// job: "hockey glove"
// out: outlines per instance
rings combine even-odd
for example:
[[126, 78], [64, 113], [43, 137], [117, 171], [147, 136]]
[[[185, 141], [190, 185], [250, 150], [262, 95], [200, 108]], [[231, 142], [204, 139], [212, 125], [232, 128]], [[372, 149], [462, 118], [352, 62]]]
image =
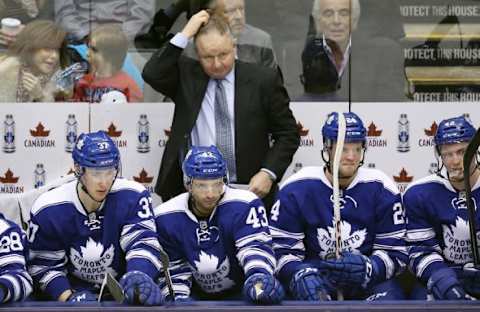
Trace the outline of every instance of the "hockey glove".
[[283, 298], [285, 294], [284, 290], [282, 286], [278, 280], [272, 275], [264, 273], [255, 273], [247, 278], [244, 284], [243, 291], [244, 297], [249, 301], [253, 303], [262, 304], [276, 304], [280, 303]]
[[93, 293], [87, 290], [82, 290], [84, 291], [74, 292], [70, 296], [68, 300], [68, 302], [76, 303], [87, 302], [97, 301], [97, 296]]
[[126, 273], [121, 279], [119, 283], [122, 287], [124, 291], [125, 297], [125, 301], [130, 304], [153, 305], [162, 305], [164, 302], [164, 296], [162, 295], [160, 287], [146, 274], [142, 272], [138, 271], [132, 271]]
[[468, 263], [464, 265], [462, 273], [463, 286], [466, 291], [471, 295], [475, 297], [480, 297], [480, 269], [476, 268], [475, 267], [473, 263]]
[[304, 267], [297, 271], [290, 282], [289, 288], [292, 295], [296, 300], [323, 301], [331, 300], [327, 290], [325, 282], [321, 276], [318, 269], [310, 267]]
[[368, 283], [372, 280], [378, 270], [374, 262], [373, 262], [366, 256], [359, 254], [355, 254], [348, 252], [342, 253], [341, 259], [335, 259], [323, 261], [320, 262], [318, 267], [327, 272], [327, 277], [332, 284], [342, 287], [360, 286], [366, 288]]
[[435, 299], [440, 300], [458, 300], [467, 299], [465, 292], [457, 278], [456, 273], [450, 268], [443, 268], [433, 273], [429, 279], [427, 283], [427, 288], [429, 292], [433, 295]]

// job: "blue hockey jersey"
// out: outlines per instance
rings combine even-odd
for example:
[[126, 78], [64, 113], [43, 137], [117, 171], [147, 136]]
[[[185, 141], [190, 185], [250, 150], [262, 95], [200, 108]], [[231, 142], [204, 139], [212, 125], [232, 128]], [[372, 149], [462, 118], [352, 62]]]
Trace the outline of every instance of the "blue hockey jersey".
[[[258, 272], [274, 274], [275, 263], [268, 226], [268, 218], [262, 202], [252, 192], [226, 187], [225, 193], [208, 219], [199, 219], [188, 209], [189, 193], [184, 193], [158, 206], [154, 210], [160, 243], [170, 257], [170, 267], [175, 295], [189, 296], [191, 292], [196, 298], [222, 298], [218, 295], [232, 295], [242, 289], [245, 277]], [[160, 284], [166, 295], [165, 281], [161, 279]]]
[[[433, 272], [446, 267], [451, 267], [455, 270], [461, 268], [466, 262], [472, 262], [471, 243], [469, 232], [468, 212], [466, 202], [466, 196], [464, 191], [458, 191], [454, 189], [448, 180], [436, 175], [431, 175], [412, 183], [407, 189], [403, 197], [404, 204], [408, 220], [407, 231], [407, 243], [409, 251], [409, 265], [411, 269], [422, 281], [427, 282]], [[472, 197], [476, 207], [480, 204], [480, 179], [472, 188]], [[480, 214], [476, 208], [476, 218], [478, 226], [480, 219]], [[477, 228], [477, 237], [480, 237]]]
[[[303, 262], [313, 262], [324, 259], [334, 253], [336, 248], [334, 228], [333, 189], [324, 172], [324, 167], [306, 167], [287, 179], [282, 185], [270, 215], [270, 228], [278, 266], [278, 274], [281, 281], [287, 286], [292, 276]], [[395, 184], [383, 172], [373, 169], [359, 168], [356, 176], [347, 188], [341, 191], [340, 199], [341, 217], [341, 237], [344, 251], [364, 254], [375, 261], [380, 271], [376, 280], [380, 282], [391, 278], [403, 269], [407, 260], [405, 244], [405, 221], [400, 194]]]
[[26, 269], [26, 258], [28, 254], [26, 247], [26, 237], [24, 232], [20, 229], [18, 225], [13, 222], [8, 220], [0, 213], [0, 285], [4, 286], [6, 290], [3, 302], [19, 301], [24, 299], [29, 296], [32, 291], [32, 280]]
[[33, 205], [29, 225], [30, 264], [29, 269], [35, 283], [54, 300], [67, 289], [86, 289], [97, 291], [106, 273], [110, 272], [114, 277], [120, 277], [127, 271], [138, 270], [146, 273], [153, 278], [157, 278], [161, 265], [158, 254], [159, 246], [149, 192], [141, 184], [123, 179], [117, 178], [102, 205], [96, 212], [88, 214], [78, 198], [76, 187], [76, 180], [61, 186], [41, 195]]

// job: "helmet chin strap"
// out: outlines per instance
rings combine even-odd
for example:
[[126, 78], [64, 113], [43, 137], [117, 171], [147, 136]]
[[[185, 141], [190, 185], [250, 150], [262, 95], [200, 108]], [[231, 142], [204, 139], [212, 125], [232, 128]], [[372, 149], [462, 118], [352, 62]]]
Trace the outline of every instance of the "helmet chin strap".
[[81, 180], [82, 179], [78, 179], [78, 183], [79, 183], [83, 192], [88, 195], [89, 198], [95, 202], [101, 204], [105, 199], [106, 198], [102, 199], [104, 200], [98, 201], [94, 198], [93, 197], [87, 189], [84, 184]]
[[[202, 216], [201, 217], [196, 205], [196, 203], [194, 197], [193, 197], [191, 189], [187, 189], [189, 193], [188, 206], [191, 212], [197, 217], [206, 218]], [[226, 185], [224, 185], [223, 191], [221, 195], [215, 204], [216, 207], [220, 201], [221, 201], [225, 194], [226, 189]], [[189, 188], [191, 188], [191, 184], [188, 184]], [[209, 216], [205, 217], [208, 218]]]
[[[328, 173], [333, 176], [333, 174], [331, 168], [330, 153], [329, 155], [328, 150], [322, 149], [321, 155], [326, 167]], [[362, 158], [359, 163], [353, 175], [354, 176], [356, 175], [360, 167], [363, 166], [366, 149], [365, 147], [361, 147], [364, 149], [362, 153]], [[340, 179], [345, 178], [347, 177], [345, 177], [339, 176]], [[324, 153], [328, 156], [328, 160], [327, 158], [324, 154]], [[327, 149], [331, 150], [330, 146], [329, 148], [328, 146]]]
[[93, 201], [101, 206], [101, 205], [105, 200], [111, 189], [118, 175], [118, 169], [117, 172], [108, 191], [106, 193], [107, 195], [100, 201], [96, 200], [90, 193], [81, 179], [84, 173], [78, 175], [77, 180], [77, 185], [80, 184], [82, 191]]

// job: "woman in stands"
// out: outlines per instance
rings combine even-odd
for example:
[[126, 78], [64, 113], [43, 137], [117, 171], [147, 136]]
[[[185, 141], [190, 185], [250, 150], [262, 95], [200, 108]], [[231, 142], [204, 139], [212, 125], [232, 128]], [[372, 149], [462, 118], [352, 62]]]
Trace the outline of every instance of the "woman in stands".
[[52, 76], [58, 69], [63, 60], [63, 52], [65, 48], [65, 31], [54, 24], [54, 22], [42, 20], [36, 20], [26, 25], [24, 29], [18, 34], [16, 41], [9, 46], [6, 55], [0, 57], [0, 77], [2, 77], [2, 82], [0, 85], [0, 102], [53, 102], [55, 86], [51, 81]]

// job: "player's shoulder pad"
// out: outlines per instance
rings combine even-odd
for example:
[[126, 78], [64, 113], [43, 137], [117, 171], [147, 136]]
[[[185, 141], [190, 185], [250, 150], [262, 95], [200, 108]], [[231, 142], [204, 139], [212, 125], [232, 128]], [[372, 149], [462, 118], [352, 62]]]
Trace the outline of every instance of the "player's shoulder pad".
[[69, 182], [44, 193], [39, 196], [35, 201], [30, 212], [34, 215], [38, 214], [41, 211], [46, 208], [59, 205], [63, 203], [73, 203], [74, 200], [73, 196], [76, 196], [76, 191], [77, 179]]
[[357, 183], [379, 182], [389, 191], [394, 194], [399, 194], [400, 192], [397, 186], [394, 181], [390, 178], [382, 171], [377, 169], [369, 168], [359, 168], [358, 170], [356, 179]]
[[227, 186], [226, 186], [224, 195], [220, 202], [219, 201], [219, 205], [224, 203], [236, 201], [237, 202], [244, 202], [248, 204], [249, 203], [257, 199], [259, 199], [257, 195], [252, 192], [247, 190], [231, 188]]
[[280, 184], [280, 189], [281, 189], [292, 183], [303, 180], [321, 180], [322, 176], [324, 176], [324, 167], [320, 166], [307, 166], [309, 167], [304, 167], [296, 173], [287, 178], [285, 181]]
[[405, 191], [405, 193], [409, 190], [413, 188], [417, 188], [424, 185], [430, 184], [432, 183], [445, 185], [448, 188], [450, 188], [449, 184], [446, 180], [435, 174], [432, 174], [419, 179], [414, 181], [408, 185]]
[[113, 193], [124, 190], [132, 190], [139, 193], [144, 192], [146, 189], [144, 185], [135, 181], [130, 180], [123, 178], [117, 178], [112, 186], [111, 191]]
[[153, 209], [154, 211], [154, 216], [157, 217], [163, 215], [175, 213], [184, 212], [188, 209], [188, 203], [189, 193], [185, 192], [157, 206]]

